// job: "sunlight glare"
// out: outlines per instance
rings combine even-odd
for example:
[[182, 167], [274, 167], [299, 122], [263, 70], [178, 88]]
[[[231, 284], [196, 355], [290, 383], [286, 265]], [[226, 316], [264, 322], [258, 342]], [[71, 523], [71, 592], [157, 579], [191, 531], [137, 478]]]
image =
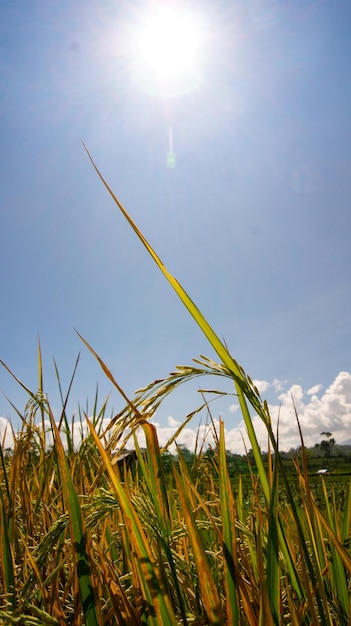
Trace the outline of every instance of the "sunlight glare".
[[159, 8], [155, 13], [144, 16], [135, 32], [134, 48], [136, 80], [142, 88], [149, 92], [160, 95], [179, 95], [196, 87], [201, 81], [200, 60], [205, 31], [203, 24], [199, 16], [185, 11], [181, 11], [172, 6], [167, 5]]

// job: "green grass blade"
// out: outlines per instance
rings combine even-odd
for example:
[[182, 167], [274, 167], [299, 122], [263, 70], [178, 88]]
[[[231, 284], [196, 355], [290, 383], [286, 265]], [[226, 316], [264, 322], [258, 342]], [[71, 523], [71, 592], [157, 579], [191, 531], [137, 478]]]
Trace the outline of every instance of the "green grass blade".
[[60, 396], [62, 404], [62, 410], [61, 415], [58, 427], [60, 431], [63, 421], [65, 425], [65, 434], [66, 434], [68, 450], [69, 454], [74, 451], [74, 446], [73, 437], [70, 433], [70, 429], [66, 413], [66, 409], [69, 397], [71, 390], [78, 366], [79, 361], [80, 357], [80, 353], [78, 353], [73, 370], [72, 374], [65, 397], [63, 396], [61, 383], [59, 374], [57, 366], [54, 359], [54, 367], [58, 385], [59, 389]]
[[187, 487], [175, 467], [173, 468], [177, 491], [179, 496], [189, 539], [192, 545], [193, 557], [196, 568], [199, 578], [199, 584], [201, 592], [201, 597], [206, 613], [208, 623], [214, 626], [224, 626], [225, 622], [220, 599], [219, 594], [212, 576], [211, 570], [195, 519], [189, 499]]
[[142, 426], [146, 438], [149, 481], [151, 494], [155, 507], [161, 530], [164, 537], [169, 538], [171, 534], [171, 530], [169, 502], [161, 455], [156, 432], [156, 427], [152, 424], [145, 422]]
[[278, 626], [280, 625], [279, 607], [280, 587], [279, 580], [280, 582], [279, 559], [278, 554], [279, 550], [278, 533], [278, 527], [277, 523], [278, 517], [278, 503], [277, 499], [278, 485], [278, 470], [276, 461], [275, 460], [273, 476], [272, 492], [268, 516], [267, 559], [267, 569], [266, 573], [267, 589], [273, 621]]
[[[33, 393], [12, 371], [0, 358], [0, 363], [8, 372], [12, 377], [24, 390], [30, 397], [33, 401], [39, 404], [41, 399], [39, 399], [37, 394]], [[23, 415], [18, 411], [14, 405], [10, 402], [11, 406], [13, 406], [14, 409], [22, 421], [26, 421]], [[43, 407], [45, 412], [45, 404], [41, 403]]]
[[236, 384], [236, 389], [241, 410], [245, 425], [251, 445], [259, 476], [267, 503], [270, 499], [270, 492], [267, 474], [263, 461], [261, 451], [259, 446], [254, 428], [244, 395], [239, 385]]
[[221, 510], [223, 533], [223, 543], [224, 557], [226, 565], [225, 570], [226, 602], [227, 622], [236, 626], [239, 622], [239, 611], [236, 586], [235, 577], [235, 566], [234, 555], [236, 547], [235, 542], [234, 502], [232, 489], [228, 471], [226, 455], [224, 429], [224, 424], [221, 419], [220, 426], [220, 436], [219, 440], [220, 444], [219, 481]]
[[[8, 503], [9, 509], [11, 510], [12, 505], [12, 501], [8, 475], [6, 467], [4, 454], [3, 451], [3, 446], [0, 440], [0, 450], [1, 466], [3, 474], [3, 478], [5, 485], [6, 495]], [[5, 429], [4, 435], [4, 439], [5, 441], [6, 431]], [[15, 436], [13, 433], [13, 437], [15, 441]]]
[[[329, 566], [331, 575], [331, 582], [334, 588], [335, 595], [341, 603], [346, 616], [349, 610], [350, 599], [345, 569], [341, 558], [332, 540], [330, 544], [331, 557]], [[329, 495], [327, 491], [325, 482], [322, 478], [322, 483], [325, 500], [326, 512], [328, 523], [333, 532], [336, 536], [337, 526], [335, 517], [335, 497], [334, 500], [334, 516], [331, 510], [329, 499]]]
[[155, 611], [156, 621], [149, 617], [148, 623], [161, 625], [166, 623], [170, 626], [176, 626], [177, 622], [170, 600], [165, 590], [165, 585], [157, 566], [154, 562], [148, 539], [142, 526], [140, 519], [136, 513], [127, 493], [118, 477], [106, 452], [103, 447], [99, 438], [91, 422], [86, 415], [86, 418], [90, 431], [101, 456], [102, 460], [110, 478], [112, 486], [116, 494], [122, 510], [131, 544], [132, 550], [136, 556], [136, 562], [139, 572], [139, 577], [145, 602]]
[[39, 401], [39, 405], [41, 417], [41, 431], [42, 447], [45, 451], [46, 445], [45, 422], [45, 404], [43, 401], [44, 397], [43, 378], [43, 367], [40, 340], [38, 336], [38, 358], [37, 356], [38, 364], [38, 389], [37, 394]]
[[341, 530], [341, 537], [342, 541], [346, 542], [348, 540], [350, 532], [351, 510], [351, 480], [349, 486], [348, 495], [345, 504], [345, 508], [342, 525]]
[[98, 618], [95, 606], [95, 598], [94, 589], [91, 577], [90, 561], [86, 549], [86, 533], [82, 514], [78, 498], [70, 473], [60, 434], [50, 409], [51, 426], [55, 437], [55, 445], [61, 477], [63, 493], [69, 515], [72, 535], [73, 552], [76, 560], [76, 570], [78, 578], [82, 606], [84, 613], [86, 626], [98, 626]]
[[150, 492], [157, 516], [160, 530], [160, 539], [168, 562], [172, 573], [172, 584], [178, 600], [183, 624], [188, 624], [184, 602], [184, 597], [179, 583], [174, 560], [171, 549], [172, 529], [172, 520], [171, 516], [169, 498], [161, 454], [157, 434], [156, 427], [152, 424], [146, 422], [142, 424], [142, 428], [145, 433], [147, 465], [144, 461], [138, 445], [137, 439], [135, 437], [135, 443], [138, 453], [138, 457], [140, 465]]
[[15, 608], [16, 600], [16, 595], [15, 576], [13, 558], [11, 548], [10, 537], [8, 529], [8, 517], [6, 514], [2, 491], [0, 488], [1, 508], [1, 560], [3, 573], [4, 589], [7, 600], [13, 608]]
[[266, 415], [256, 389], [250, 383], [244, 374], [243, 370], [231, 356], [227, 349], [195, 304], [180, 284], [169, 272], [163, 263], [130, 216], [124, 207], [113, 192], [95, 164], [85, 144], [84, 147], [95, 170], [106, 188], [124, 216], [157, 265], [200, 328], [220, 358], [223, 363], [231, 373], [234, 379], [259, 415], [265, 420], [268, 419]]
[[113, 376], [111, 372], [108, 368], [104, 362], [86, 340], [76, 331], [77, 334], [85, 345], [93, 355], [99, 363], [101, 367], [108, 379], [109, 379], [119, 392], [132, 412], [135, 416], [137, 420], [143, 421], [143, 417], [138, 410], [134, 403], [132, 403], [122, 388]]

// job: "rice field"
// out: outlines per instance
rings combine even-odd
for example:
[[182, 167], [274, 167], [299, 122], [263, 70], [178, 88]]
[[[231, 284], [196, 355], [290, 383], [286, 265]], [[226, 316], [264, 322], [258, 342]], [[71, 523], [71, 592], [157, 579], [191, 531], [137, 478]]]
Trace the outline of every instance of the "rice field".
[[[16, 436], [13, 450], [0, 449], [0, 623], [28, 625], [180, 625], [280, 625], [351, 625], [350, 597], [351, 585], [350, 528], [351, 510], [351, 485], [345, 485], [342, 502], [338, 491], [321, 476], [318, 497], [310, 480], [304, 445], [295, 466], [296, 477], [293, 488], [273, 432], [268, 406], [246, 373], [234, 359], [179, 283], [171, 276], [93, 163], [98, 175], [135, 232], [207, 338], [218, 357], [218, 363], [202, 357], [191, 366], [179, 368], [166, 379], [149, 384], [129, 400], [105, 364], [85, 339], [81, 339], [125, 400], [125, 409], [111, 420], [107, 431], [103, 427], [107, 407], [96, 402], [92, 416], [80, 414], [82, 433], [87, 431], [78, 447], [74, 445], [71, 420], [66, 414], [67, 396], [62, 395], [62, 414], [54, 416], [43, 387], [40, 345], [38, 360], [38, 390], [27, 390], [29, 399], [21, 417], [22, 425]], [[240, 477], [234, 485], [228, 470], [224, 425], [213, 431], [215, 446], [210, 457], [199, 447], [190, 468], [179, 448], [176, 460], [159, 447], [156, 428], [150, 421], [163, 399], [186, 380], [209, 373], [232, 379], [255, 461], [249, 472], [249, 490]], [[257, 414], [265, 423], [270, 452], [264, 462], [252, 423], [252, 414]], [[135, 461], [128, 465], [124, 450], [135, 447]], [[139, 447], [138, 432], [143, 431], [145, 447]]]

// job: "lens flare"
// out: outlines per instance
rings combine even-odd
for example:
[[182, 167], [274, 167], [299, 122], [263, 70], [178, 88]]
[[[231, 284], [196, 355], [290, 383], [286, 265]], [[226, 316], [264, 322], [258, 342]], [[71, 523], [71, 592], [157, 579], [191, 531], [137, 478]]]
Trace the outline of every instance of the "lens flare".
[[173, 131], [171, 126], [169, 129], [169, 150], [166, 157], [167, 167], [170, 169], [174, 169], [176, 165], [176, 156], [173, 150]]

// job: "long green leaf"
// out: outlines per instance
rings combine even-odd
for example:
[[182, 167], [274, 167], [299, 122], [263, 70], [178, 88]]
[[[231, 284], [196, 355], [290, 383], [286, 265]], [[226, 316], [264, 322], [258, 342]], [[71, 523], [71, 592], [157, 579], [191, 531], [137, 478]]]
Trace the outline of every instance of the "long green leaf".
[[224, 429], [224, 424], [222, 420], [220, 422], [220, 450], [219, 479], [220, 497], [223, 533], [225, 569], [226, 598], [227, 614], [227, 621], [235, 626], [239, 623], [239, 611], [237, 594], [235, 576], [235, 569], [234, 552], [236, 548], [235, 543], [236, 536], [235, 532], [234, 509], [234, 502], [232, 488], [229, 477], [226, 456]]
[[201, 593], [201, 597], [209, 624], [213, 626], [224, 626], [225, 622], [220, 599], [219, 594], [214, 581], [199, 530], [197, 527], [193, 511], [189, 499], [187, 487], [175, 467], [173, 468], [176, 485], [180, 500], [189, 538], [192, 545], [193, 555], [194, 560], [198, 574]]
[[269, 516], [267, 555], [267, 570], [266, 575], [268, 596], [270, 600], [270, 606], [273, 620], [276, 626], [280, 625], [279, 606], [280, 587], [279, 580], [279, 560], [278, 553], [279, 549], [278, 540], [278, 527], [277, 523], [278, 515], [278, 503], [277, 499], [278, 489], [278, 467], [275, 460], [273, 476], [272, 491], [268, 516]]
[[172, 532], [172, 521], [170, 511], [169, 497], [165, 477], [160, 447], [157, 436], [156, 427], [148, 422], [143, 422], [142, 427], [145, 434], [146, 443], [147, 465], [144, 462], [136, 437], [135, 443], [138, 453], [138, 459], [148, 486], [150, 492], [157, 516], [160, 530], [160, 539], [168, 562], [172, 573], [172, 583], [178, 600], [184, 626], [188, 623], [184, 602], [184, 595], [179, 584], [176, 568], [171, 548]]
[[91, 577], [89, 558], [86, 549], [86, 533], [82, 514], [78, 498], [70, 473], [60, 434], [55, 422], [54, 417], [49, 407], [52, 428], [55, 438], [55, 445], [61, 476], [62, 486], [64, 497], [68, 510], [72, 535], [73, 552], [76, 560], [76, 570], [78, 578], [81, 600], [86, 622], [86, 626], [98, 626], [98, 619], [95, 604], [95, 600], [94, 589]]
[[122, 510], [131, 544], [132, 550], [137, 557], [136, 562], [139, 569], [139, 577], [145, 602], [155, 611], [156, 621], [152, 620], [152, 615], [148, 618], [148, 623], [161, 625], [166, 623], [170, 626], [176, 626], [177, 622], [171, 603], [165, 589], [165, 585], [157, 566], [154, 561], [147, 537], [140, 521], [126, 492], [113, 467], [110, 459], [103, 447], [94, 427], [86, 415], [86, 418], [90, 431], [101, 456], [102, 460], [111, 480], [111, 483], [116, 494]]
[[258, 396], [258, 392], [246, 377], [242, 369], [232, 357], [223, 343], [219, 338], [198, 308], [177, 280], [169, 272], [159, 257], [144, 236], [108, 184], [95, 164], [86, 146], [83, 144], [90, 160], [95, 170], [106, 188], [124, 216], [159, 268], [203, 332], [223, 363], [231, 373], [234, 379], [248, 399], [258, 414], [266, 422], [267, 416], [261, 402]]
[[15, 576], [13, 558], [8, 527], [8, 518], [6, 514], [3, 498], [2, 490], [0, 488], [1, 508], [1, 552], [2, 556], [1, 559], [3, 572], [4, 586], [4, 590], [8, 601], [14, 609], [16, 602], [16, 597]]

